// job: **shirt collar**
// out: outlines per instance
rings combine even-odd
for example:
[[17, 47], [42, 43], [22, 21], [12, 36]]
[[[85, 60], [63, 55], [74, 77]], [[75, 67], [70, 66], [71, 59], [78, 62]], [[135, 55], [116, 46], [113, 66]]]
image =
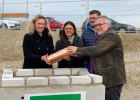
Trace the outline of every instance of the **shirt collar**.
[[70, 41], [71, 45], [72, 44], [74, 39], [74, 35], [69, 39], [67, 40]]

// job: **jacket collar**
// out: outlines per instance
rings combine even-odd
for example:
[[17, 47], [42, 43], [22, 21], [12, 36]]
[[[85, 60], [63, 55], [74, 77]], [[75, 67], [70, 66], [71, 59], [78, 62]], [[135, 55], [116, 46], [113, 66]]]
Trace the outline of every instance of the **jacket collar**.
[[99, 36], [99, 37], [103, 37], [108, 34], [110, 33], [114, 33], [115, 31], [111, 29], [108, 30], [108, 31], [100, 35]]
[[75, 45], [79, 40], [79, 36], [76, 34], [75, 33], [72, 45]]
[[88, 22], [87, 26], [87, 30], [88, 29], [94, 32], [95, 34], [95, 32], [90, 24]]
[[41, 37], [35, 29], [35, 31], [33, 35], [33, 37], [37, 39], [42, 40], [48, 37], [48, 32], [49, 32], [47, 28], [46, 27], [42, 33], [42, 35]]
[[88, 22], [87, 27], [87, 28], [93, 31], [93, 28], [92, 27]]
[[75, 36], [74, 34], [68, 41], [70, 41], [71, 45], [72, 44]]

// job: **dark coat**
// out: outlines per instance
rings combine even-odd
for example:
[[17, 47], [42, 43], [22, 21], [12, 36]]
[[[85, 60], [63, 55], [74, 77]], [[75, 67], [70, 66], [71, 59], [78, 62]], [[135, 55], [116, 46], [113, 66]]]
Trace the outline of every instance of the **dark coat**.
[[[91, 25], [89, 24], [87, 24], [87, 29], [86, 29], [82, 32], [81, 39], [83, 40], [84, 44], [85, 47], [89, 46], [93, 46], [97, 33], [96, 35], [94, 30], [93, 30]], [[84, 64], [85, 68], [88, 68], [89, 62], [90, 57], [84, 57]]]
[[35, 31], [33, 35], [25, 34], [23, 42], [23, 46], [24, 58], [24, 62], [23, 67], [24, 69], [31, 68], [52, 68], [52, 65], [49, 65], [45, 63], [45, 62], [41, 60], [41, 57], [46, 54], [48, 54], [48, 55], [54, 52], [53, 40], [51, 35], [48, 35], [48, 29], [45, 29], [43, 32], [42, 37], [38, 35], [39, 34]]
[[[56, 49], [55, 50], [57, 51], [67, 47], [68, 46], [72, 46], [83, 47], [84, 45], [84, 44], [80, 37], [79, 37], [76, 33], [72, 44], [65, 38], [61, 39], [56, 42], [56, 48], [55, 46]], [[84, 65], [83, 58], [75, 57], [70, 56], [71, 61], [69, 61], [63, 60], [58, 63], [58, 68], [80, 68], [84, 67], [83, 63]]]
[[84, 44], [85, 47], [89, 46], [93, 46], [93, 44], [95, 40], [96, 35], [94, 30], [90, 29], [92, 28], [90, 24], [89, 23], [87, 29], [86, 29], [82, 32], [81, 39], [83, 40]]
[[82, 48], [78, 48], [77, 51], [78, 56], [93, 56], [94, 71], [96, 75], [97, 74], [103, 76], [103, 83], [105, 84], [106, 88], [112, 87], [118, 85], [126, 83], [126, 75], [124, 62], [124, 58], [123, 47], [122, 42], [118, 34], [117, 35], [114, 31], [110, 30], [111, 31], [106, 32], [99, 37], [96, 42], [96, 45], [93, 47], [94, 46]]

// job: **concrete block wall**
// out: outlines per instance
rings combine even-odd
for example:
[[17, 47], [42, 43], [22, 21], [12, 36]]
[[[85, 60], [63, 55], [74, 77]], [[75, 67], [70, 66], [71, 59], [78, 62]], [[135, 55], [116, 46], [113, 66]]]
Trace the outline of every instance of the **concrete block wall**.
[[[103, 84], [102, 83], [103, 81], [102, 76], [97, 75], [93, 74], [90, 74], [87, 69], [83, 68], [60, 68], [52, 69], [54, 68], [51, 68], [47, 69], [8, 69], [4, 69], [3, 71], [2, 78], [2, 82], [0, 85], [0, 90], [2, 87], [2, 90], [6, 91], [6, 94], [10, 96], [8, 97], [15, 95], [15, 97], [11, 99], [17, 100], [20, 100], [15, 98], [16, 96], [20, 96], [26, 93], [35, 93], [42, 92], [39, 90], [43, 90], [41, 91], [46, 93], [53, 92], [60, 92], [81, 91], [85, 91], [88, 93], [87, 96], [88, 99], [85, 100], [92, 100], [92, 97], [95, 97], [94, 100], [105, 100], [105, 88]], [[12, 87], [18, 94], [11, 94], [10, 90], [11, 90]], [[8, 98], [4, 100], [12, 100]], [[0, 98], [1, 100], [3, 96], [3, 94]], [[0, 93], [2, 92], [4, 91], [0, 91]], [[6, 90], [9, 89], [8, 91]], [[44, 90], [45, 89], [47, 90]], [[17, 92], [18, 91], [20, 92]]]
[[97, 83], [102, 83], [102, 76], [90, 74], [87, 69], [81, 68], [62, 68], [60, 69], [19, 69], [15, 70], [9, 69], [5, 69], [3, 70], [2, 81], [2, 87], [16, 87], [20, 86], [24, 87], [33, 86], [43, 86], [60, 85], [91, 85]]
[[29, 86], [43, 86], [48, 85], [48, 79], [45, 77], [30, 77], [26, 79], [26, 85]]
[[24, 86], [25, 85], [25, 81], [24, 78], [2, 78], [2, 85], [3, 87], [7, 86], [9, 87], [13, 87], [16, 86], [14, 87], [20, 86]]
[[67, 76], [51, 76], [49, 79], [49, 84], [52, 85], [69, 85], [70, 83], [70, 78]]

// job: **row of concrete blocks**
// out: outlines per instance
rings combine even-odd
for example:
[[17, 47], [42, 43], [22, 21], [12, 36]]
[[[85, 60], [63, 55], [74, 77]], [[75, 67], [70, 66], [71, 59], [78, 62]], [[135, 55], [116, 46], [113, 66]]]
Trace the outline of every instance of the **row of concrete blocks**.
[[19, 69], [12, 71], [14, 70], [9, 69], [5, 69], [3, 70], [2, 81], [2, 87], [20, 87], [37, 86], [62, 86], [67, 85], [65, 86], [78, 85], [92, 85], [98, 83], [102, 83], [103, 81], [102, 76], [97, 75], [93, 74], [90, 74], [87, 69], [81, 68], [71, 68], [73, 69], [67, 68], [64, 68], [60, 69]]

